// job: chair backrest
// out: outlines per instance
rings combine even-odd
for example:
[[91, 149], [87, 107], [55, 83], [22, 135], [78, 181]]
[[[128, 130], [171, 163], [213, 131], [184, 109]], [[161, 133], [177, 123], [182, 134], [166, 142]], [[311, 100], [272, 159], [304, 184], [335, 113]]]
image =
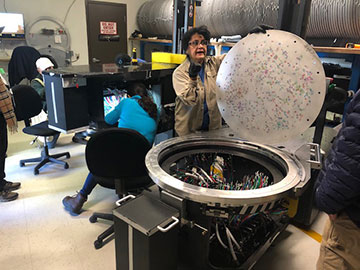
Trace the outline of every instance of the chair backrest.
[[[147, 174], [145, 163], [145, 156], [151, 147], [146, 138], [135, 130], [123, 128], [108, 128], [110, 129], [101, 130], [94, 134], [88, 142], [85, 150], [86, 162], [89, 170], [94, 176], [102, 179], [100, 183], [102, 186], [114, 188], [114, 179], [121, 179], [127, 181], [139, 177], [146, 176]], [[132, 186], [130, 182], [128, 186]]]
[[40, 95], [36, 91], [35, 89], [30, 86], [24, 85], [16, 85], [11, 89], [13, 93], [15, 106], [15, 113], [18, 121], [24, 120], [26, 122], [31, 118], [37, 115], [41, 112], [42, 108], [42, 104]]
[[36, 60], [40, 58], [40, 54], [35, 48], [27, 46], [19, 46], [14, 49], [12, 53], [11, 58], [8, 65], [8, 74], [10, 87], [11, 87], [19, 83], [22, 79], [26, 78], [30, 80], [34, 79], [38, 73], [36, 66]]

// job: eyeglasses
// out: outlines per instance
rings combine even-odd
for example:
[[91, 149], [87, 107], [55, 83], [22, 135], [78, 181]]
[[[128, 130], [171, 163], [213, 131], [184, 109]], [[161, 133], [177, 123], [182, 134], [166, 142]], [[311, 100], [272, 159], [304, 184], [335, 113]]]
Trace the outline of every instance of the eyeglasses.
[[193, 41], [188, 43], [190, 46], [195, 47], [199, 45], [200, 44], [204, 46], [207, 46], [209, 43], [209, 41], [205, 40], [200, 40], [202, 41], [196, 40]]

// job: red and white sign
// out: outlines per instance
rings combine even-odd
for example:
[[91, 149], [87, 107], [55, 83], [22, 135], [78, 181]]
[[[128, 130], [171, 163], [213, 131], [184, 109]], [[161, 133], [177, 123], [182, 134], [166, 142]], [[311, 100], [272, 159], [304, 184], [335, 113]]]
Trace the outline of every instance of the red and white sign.
[[114, 73], [118, 71], [118, 68], [116, 64], [102, 64], [102, 70], [103, 72]]
[[117, 35], [117, 23], [115, 22], [110, 22], [100, 21], [100, 34], [113, 35]]

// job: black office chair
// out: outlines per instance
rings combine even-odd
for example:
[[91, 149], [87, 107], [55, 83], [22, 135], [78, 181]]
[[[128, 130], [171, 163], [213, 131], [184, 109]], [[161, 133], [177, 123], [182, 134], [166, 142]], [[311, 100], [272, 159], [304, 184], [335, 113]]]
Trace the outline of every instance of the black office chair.
[[[147, 139], [135, 130], [122, 128], [108, 128], [110, 129], [100, 130], [91, 137], [87, 144], [85, 153], [86, 157], [86, 162], [89, 170], [95, 177], [98, 183], [103, 187], [115, 189], [120, 198], [129, 193], [137, 194], [149, 186], [152, 182], [146, 171], [145, 162], [145, 156], [151, 147]], [[114, 231], [114, 225], [111, 225], [106, 231], [99, 235], [94, 244], [95, 248], [98, 249], [102, 247], [105, 239], [109, 237]], [[97, 222], [97, 218], [109, 220], [113, 220], [113, 214], [95, 213], [89, 219], [91, 223]]]
[[[26, 126], [23, 130], [24, 133], [31, 135], [44, 137], [44, 141], [46, 142], [48, 137], [57, 135], [59, 132], [49, 128], [48, 125], [48, 121], [44, 121], [36, 125], [30, 126], [30, 118], [37, 115], [41, 112], [42, 106], [41, 99], [38, 93], [31, 86], [23, 85], [17, 85], [12, 88], [15, 104], [15, 113], [18, 121], [23, 120]], [[41, 153], [41, 157], [28, 159], [24, 160], [20, 160], [20, 166], [23, 167], [27, 163], [32, 162], [39, 162], [34, 169], [34, 173], [35, 175], [39, 174], [39, 169], [48, 163], [55, 163], [63, 165], [66, 170], [70, 167], [67, 162], [57, 159], [64, 156], [67, 158], [71, 158], [69, 152], [67, 152], [51, 155], [49, 153], [48, 146], [45, 142]]]

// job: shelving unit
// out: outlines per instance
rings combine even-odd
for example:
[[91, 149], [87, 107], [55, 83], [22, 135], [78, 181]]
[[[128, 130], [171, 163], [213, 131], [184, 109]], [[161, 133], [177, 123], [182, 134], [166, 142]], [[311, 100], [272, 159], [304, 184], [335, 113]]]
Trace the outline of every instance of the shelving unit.
[[[157, 39], [137, 38], [129, 38], [130, 41], [136, 41], [140, 42], [140, 58], [144, 59], [144, 53], [146, 44], [149, 43], [161, 45], [166, 46], [172, 46], [172, 40], [162, 39]], [[215, 55], [220, 55], [223, 49], [226, 48], [225, 51], [228, 51], [231, 47], [235, 45], [237, 43], [229, 43], [217, 42], [214, 42], [210, 43], [210, 46], [214, 47], [215, 51]]]
[[161, 39], [157, 39], [139, 38], [129, 38], [130, 41], [136, 41], [140, 43], [140, 51], [139, 55], [141, 59], [145, 59], [145, 45], [149, 43], [159, 45], [170, 47], [172, 46], [172, 42], [171, 40]]
[[[335, 57], [339, 58], [339, 55], [345, 55], [348, 60], [352, 62], [352, 74], [349, 86], [349, 90], [357, 91], [360, 86], [360, 49], [351, 48], [333, 47], [323, 47], [313, 46], [314, 50], [318, 53], [319, 57]], [[129, 38], [129, 40], [134, 41], [140, 42], [140, 56], [143, 60], [146, 43], [150, 43], [157, 44], [165, 46], [172, 46], [172, 41], [165, 39], [158, 39], [136, 38]], [[220, 55], [223, 50], [228, 51], [231, 47], [235, 45], [236, 43], [213, 42], [209, 44], [215, 49], [215, 55]]]
[[347, 60], [351, 61], [352, 65], [351, 66], [352, 73], [349, 85], [349, 89], [347, 90], [352, 90], [356, 92], [359, 89], [360, 85], [360, 49], [349, 48], [335, 47], [316, 47], [315, 45], [314, 50], [318, 53], [319, 57], [334, 57], [339, 58], [339, 56], [343, 56], [347, 58]]
[[328, 53], [345, 54], [349, 54], [360, 55], [360, 49], [351, 48], [335, 47], [322, 47], [314, 46], [315, 51], [318, 52]]

